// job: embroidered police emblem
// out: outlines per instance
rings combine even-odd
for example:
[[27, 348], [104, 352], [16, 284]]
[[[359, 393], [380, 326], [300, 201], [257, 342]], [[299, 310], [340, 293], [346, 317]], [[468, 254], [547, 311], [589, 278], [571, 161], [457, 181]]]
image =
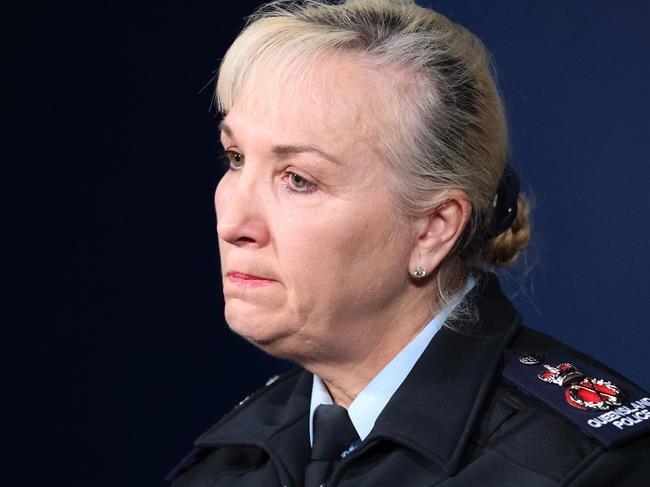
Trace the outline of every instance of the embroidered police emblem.
[[567, 403], [575, 408], [586, 410], [606, 411], [613, 406], [621, 406], [621, 390], [609, 381], [585, 376], [576, 366], [569, 363], [565, 363], [554, 366], [544, 364], [545, 371], [541, 372], [537, 375], [539, 379], [562, 387], [568, 386], [564, 393]]
[[619, 406], [622, 404], [621, 397], [621, 390], [611, 382], [605, 380], [586, 377], [584, 379], [571, 385], [566, 389], [565, 394], [566, 400], [572, 406], [584, 410], [599, 410], [604, 411], [608, 410], [613, 406]]
[[543, 365], [546, 370], [537, 374], [540, 380], [558, 385], [562, 387], [568, 386], [565, 392], [565, 397], [568, 404], [578, 409], [585, 410], [598, 410], [605, 411], [609, 409], [613, 406], [621, 405], [620, 397], [622, 394], [620, 388], [609, 381], [585, 376], [578, 368], [569, 363], [563, 363], [555, 366]]
[[564, 386], [577, 379], [582, 377], [583, 375], [576, 367], [569, 363], [563, 363], [556, 366], [551, 366], [546, 364], [542, 365], [548, 370], [539, 373], [538, 378], [543, 381], [559, 385], [560, 386]]

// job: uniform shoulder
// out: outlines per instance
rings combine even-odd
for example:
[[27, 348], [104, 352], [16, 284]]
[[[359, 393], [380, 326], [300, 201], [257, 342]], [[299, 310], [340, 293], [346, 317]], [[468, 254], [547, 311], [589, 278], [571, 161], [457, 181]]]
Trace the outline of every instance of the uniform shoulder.
[[207, 435], [211, 431], [220, 427], [220, 425], [260, 401], [271, 405], [276, 404], [282, 407], [296, 386], [296, 383], [304, 372], [304, 369], [296, 368], [279, 375], [274, 375], [266, 379], [264, 386], [246, 396], [238, 402], [230, 412], [226, 414], [211, 428], [203, 436]]
[[585, 434], [593, 438], [603, 447], [608, 448], [623, 444], [636, 438], [650, 434], [650, 394], [620, 374], [593, 358], [539, 332], [524, 328], [504, 355], [503, 380], [523, 393], [543, 403], [551, 410], [573, 424]]
[[[254, 422], [250, 418], [260, 418], [259, 414], [272, 415], [287, 408], [286, 404], [300, 379], [304, 379], [305, 371], [299, 367], [281, 375], [275, 375], [267, 379], [264, 386], [245, 397], [235, 405], [233, 409], [224, 416], [200, 436], [195, 442], [195, 446], [165, 477], [166, 481], [170, 482], [184, 472], [201, 462], [211, 451], [210, 444], [214, 442], [220, 442], [219, 438], [231, 436], [237, 444], [241, 441], [242, 433]], [[250, 435], [245, 443], [256, 444]]]
[[496, 451], [521, 465], [562, 482], [601, 458], [620, 458], [622, 451], [627, 461], [636, 462], [632, 453], [650, 437], [650, 395], [624, 377], [592, 358], [563, 344], [554, 338], [524, 327], [505, 353], [502, 373], [477, 435], [478, 443]]

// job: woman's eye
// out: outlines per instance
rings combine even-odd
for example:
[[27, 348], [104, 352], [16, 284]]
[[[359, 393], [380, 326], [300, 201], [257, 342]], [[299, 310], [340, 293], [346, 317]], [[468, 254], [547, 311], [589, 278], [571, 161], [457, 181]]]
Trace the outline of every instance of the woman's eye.
[[310, 183], [305, 179], [299, 175], [291, 172], [290, 177], [290, 181], [294, 188], [299, 189], [303, 189], [309, 187]]
[[284, 179], [285, 181], [284, 185], [287, 191], [291, 193], [300, 193], [305, 194], [310, 193], [316, 190], [317, 186], [298, 174], [287, 171]]
[[238, 152], [230, 150], [225, 151], [226, 157], [229, 163], [232, 168], [241, 168], [244, 164], [244, 155]]

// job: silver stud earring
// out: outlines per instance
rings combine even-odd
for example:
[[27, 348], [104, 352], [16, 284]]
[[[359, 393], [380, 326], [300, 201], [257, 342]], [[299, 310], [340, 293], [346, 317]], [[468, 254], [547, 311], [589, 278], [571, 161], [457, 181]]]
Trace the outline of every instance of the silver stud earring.
[[418, 265], [414, 271], [410, 274], [416, 279], [421, 279], [425, 277], [426, 275], [426, 270], [420, 265]]

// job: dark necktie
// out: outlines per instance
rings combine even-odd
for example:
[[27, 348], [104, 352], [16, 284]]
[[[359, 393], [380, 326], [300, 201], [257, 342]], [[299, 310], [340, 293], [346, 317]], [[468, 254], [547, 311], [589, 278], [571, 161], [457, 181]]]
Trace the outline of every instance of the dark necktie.
[[311, 458], [306, 468], [305, 475], [305, 487], [320, 487], [328, 477], [335, 462], [341, 458], [341, 454], [355, 442], [360, 440], [346, 409], [337, 405], [328, 405], [322, 404], [314, 411], [313, 426], [313, 446], [311, 452]]

